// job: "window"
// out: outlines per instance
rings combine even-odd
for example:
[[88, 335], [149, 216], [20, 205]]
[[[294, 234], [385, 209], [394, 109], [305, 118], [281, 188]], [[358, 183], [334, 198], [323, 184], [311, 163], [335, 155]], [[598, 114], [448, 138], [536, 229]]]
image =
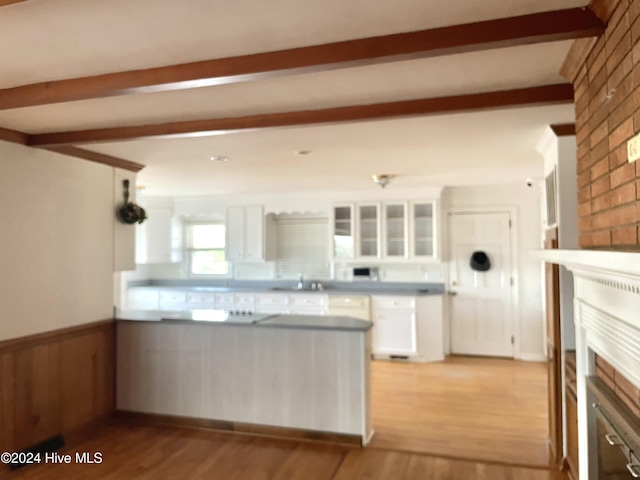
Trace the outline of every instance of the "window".
[[205, 224], [190, 224], [187, 228], [187, 254], [189, 265], [189, 273], [192, 275], [216, 275], [225, 276], [229, 274], [229, 265], [225, 258], [225, 227], [224, 223], [209, 223]]

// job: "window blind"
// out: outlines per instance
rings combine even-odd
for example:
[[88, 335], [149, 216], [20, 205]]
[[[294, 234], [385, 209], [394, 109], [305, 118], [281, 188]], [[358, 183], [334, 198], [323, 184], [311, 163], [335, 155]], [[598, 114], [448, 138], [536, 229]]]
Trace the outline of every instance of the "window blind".
[[279, 278], [297, 278], [299, 271], [304, 274], [305, 279], [323, 279], [330, 278], [330, 268], [328, 244], [328, 220], [324, 218], [290, 218], [279, 218], [277, 222], [277, 266], [276, 273]]

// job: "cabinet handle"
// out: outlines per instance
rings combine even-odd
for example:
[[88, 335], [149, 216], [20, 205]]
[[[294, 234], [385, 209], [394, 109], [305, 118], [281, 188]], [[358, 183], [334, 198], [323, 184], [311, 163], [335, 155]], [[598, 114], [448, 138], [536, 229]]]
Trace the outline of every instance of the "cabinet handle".
[[609, 445], [614, 446], [624, 445], [624, 444], [617, 435], [613, 434], [606, 434], [605, 437]]
[[628, 463], [626, 466], [628, 470], [634, 478], [640, 478], [640, 465], [632, 462], [633, 463]]

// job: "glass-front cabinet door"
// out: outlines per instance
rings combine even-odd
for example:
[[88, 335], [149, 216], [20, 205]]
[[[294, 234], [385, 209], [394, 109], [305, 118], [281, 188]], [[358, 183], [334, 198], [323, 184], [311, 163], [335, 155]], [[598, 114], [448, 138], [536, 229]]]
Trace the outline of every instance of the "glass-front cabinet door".
[[411, 210], [412, 229], [411, 234], [411, 246], [412, 250], [411, 255], [414, 257], [434, 257], [436, 250], [434, 230], [435, 228], [434, 204], [432, 201], [416, 202], [412, 203]]
[[384, 205], [384, 243], [385, 247], [384, 254], [385, 257], [397, 257], [402, 258], [407, 257], [408, 253], [407, 242], [408, 238], [407, 231], [407, 205], [404, 203], [388, 203]]
[[354, 240], [354, 211], [352, 205], [339, 205], [334, 207], [333, 226], [333, 254], [334, 258], [353, 258], [355, 245]]
[[380, 253], [379, 241], [380, 237], [380, 209], [376, 203], [371, 205], [358, 205], [358, 229], [359, 233], [358, 250], [358, 256], [363, 257], [379, 257]]

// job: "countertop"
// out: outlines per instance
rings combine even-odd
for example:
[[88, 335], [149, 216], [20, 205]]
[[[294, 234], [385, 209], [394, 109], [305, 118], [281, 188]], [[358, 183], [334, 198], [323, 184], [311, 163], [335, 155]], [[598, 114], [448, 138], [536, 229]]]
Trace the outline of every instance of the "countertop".
[[[321, 282], [325, 288], [319, 289], [304, 288], [300, 290], [295, 288], [293, 282], [243, 281], [229, 281], [227, 285], [213, 284], [196, 284], [188, 280], [168, 280], [166, 281], [135, 281], [128, 284], [128, 289], [141, 288], [148, 288], [168, 290], [216, 293], [275, 293], [343, 295], [390, 295], [407, 296], [440, 295], [444, 293], [444, 283], [408, 283], [376, 282]], [[310, 282], [305, 282], [307, 288]]]
[[179, 311], [123, 310], [116, 310], [116, 319], [120, 321], [134, 321], [182, 324], [206, 324], [215, 326], [226, 325], [245, 326], [263, 328], [305, 329], [320, 330], [368, 331], [373, 325], [371, 321], [362, 320], [347, 316], [319, 315], [252, 314], [236, 315], [223, 310], [212, 309], [206, 310]]

